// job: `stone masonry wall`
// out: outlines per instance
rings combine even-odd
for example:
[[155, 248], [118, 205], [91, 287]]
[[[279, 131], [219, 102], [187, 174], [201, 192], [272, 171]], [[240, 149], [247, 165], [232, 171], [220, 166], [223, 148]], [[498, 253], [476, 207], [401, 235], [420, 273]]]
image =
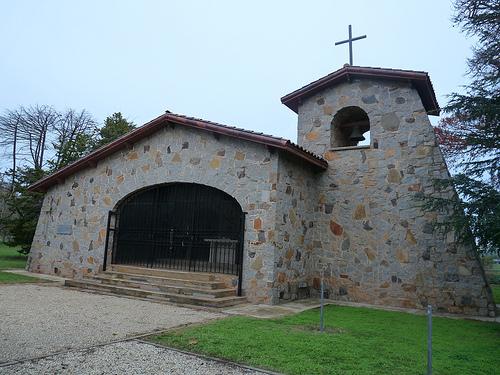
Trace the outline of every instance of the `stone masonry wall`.
[[[46, 194], [27, 266], [31, 271], [50, 274], [56, 273], [66, 277], [79, 278], [99, 272], [102, 268], [108, 211], [114, 208], [120, 200], [137, 190], [149, 185], [173, 182], [192, 182], [213, 186], [233, 196], [247, 213], [244, 249], [244, 260], [243, 291], [250, 301], [267, 303], [271, 301], [274, 267], [274, 246], [271, 241], [275, 229], [276, 193], [278, 154], [271, 154], [264, 146], [227, 137], [215, 137], [210, 133], [178, 126], [166, 127], [155, 134], [136, 143], [131, 149], [117, 153], [99, 162], [96, 168], [90, 167], [73, 175], [63, 183], [52, 187]], [[64, 224], [69, 234], [57, 234], [57, 227]]]
[[312, 259], [314, 221], [312, 215], [312, 206], [317, 197], [315, 180], [318, 174], [311, 170], [309, 166], [281, 155], [278, 166], [278, 184], [277, 188], [279, 199], [276, 206], [275, 253], [275, 265], [274, 302], [280, 299], [293, 300], [308, 297], [310, 284], [307, 269], [307, 265]]
[[[320, 192], [314, 202], [314, 260], [307, 263], [307, 271], [312, 285], [317, 287], [323, 269], [330, 298], [376, 304], [412, 308], [422, 308], [430, 303], [442, 311], [457, 313], [486, 315], [494, 313], [494, 307], [482, 268], [473, 250], [457, 244], [452, 233], [445, 236], [434, 230], [433, 222], [446, 219], [440, 213], [422, 211], [418, 196], [424, 194], [437, 194], [433, 187], [433, 179], [449, 177], [448, 170], [436, 142], [432, 128], [417, 92], [408, 84], [385, 81], [355, 80], [349, 83], [340, 84], [304, 101], [299, 109], [298, 140], [302, 146], [325, 157], [329, 162], [329, 170], [318, 177], [317, 187]], [[345, 106], [358, 106], [368, 114], [371, 126], [371, 146], [346, 149], [330, 149], [331, 122], [336, 112]]]

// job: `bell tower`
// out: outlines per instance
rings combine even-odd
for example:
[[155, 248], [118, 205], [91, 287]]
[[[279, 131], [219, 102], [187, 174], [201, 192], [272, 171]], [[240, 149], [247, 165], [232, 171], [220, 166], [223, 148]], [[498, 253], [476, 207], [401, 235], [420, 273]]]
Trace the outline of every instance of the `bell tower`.
[[453, 196], [453, 191], [441, 192], [435, 186], [434, 179], [447, 179], [449, 173], [437, 143], [428, 115], [439, 115], [439, 108], [429, 76], [426, 72], [362, 67], [348, 65], [283, 97], [281, 102], [298, 114], [298, 144], [328, 161], [328, 168], [314, 182], [316, 192], [308, 214], [313, 225], [307, 267], [310, 276], [309, 285], [319, 285], [319, 279], [323, 273], [329, 297], [333, 299], [410, 308], [425, 308], [428, 303], [443, 311], [494, 316], [495, 306], [480, 263], [473, 248], [458, 242], [453, 233], [442, 233], [435, 228], [434, 222], [443, 222], [447, 219], [444, 212], [428, 212], [423, 210], [421, 196]]
[[355, 147], [377, 149], [385, 142], [407, 129], [411, 131], [410, 126], [417, 116], [428, 122], [427, 115], [439, 115], [439, 109], [431, 83], [427, 73], [421, 72], [374, 68], [368, 68], [345, 65], [344, 67], [310, 84], [283, 97], [282, 102], [298, 114], [298, 144], [317, 154], [322, 155], [329, 151], [341, 148], [351, 148]]

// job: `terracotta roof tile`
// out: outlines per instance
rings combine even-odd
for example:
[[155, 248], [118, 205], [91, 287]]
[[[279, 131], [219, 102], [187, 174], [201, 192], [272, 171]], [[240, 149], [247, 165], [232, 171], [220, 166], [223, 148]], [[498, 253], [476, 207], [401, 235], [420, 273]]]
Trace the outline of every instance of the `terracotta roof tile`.
[[269, 139], [273, 139], [279, 142], [284, 143], [296, 148], [313, 157], [319, 160], [324, 160], [321, 156], [317, 155], [297, 144], [289, 140], [284, 138], [271, 135], [261, 132], [257, 132], [250, 130], [228, 125], [223, 124], [198, 118], [188, 116], [184, 115], [176, 114], [167, 111], [167, 116], [169, 115], [182, 118], [189, 120], [202, 122], [220, 127], [250, 134], [251, 135], [261, 136]]

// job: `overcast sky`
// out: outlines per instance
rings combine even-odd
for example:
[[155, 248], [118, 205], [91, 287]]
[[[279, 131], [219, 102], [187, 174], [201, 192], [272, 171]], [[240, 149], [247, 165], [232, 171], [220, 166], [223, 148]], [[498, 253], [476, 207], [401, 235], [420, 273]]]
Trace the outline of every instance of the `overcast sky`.
[[367, 34], [368, 38], [354, 43], [354, 65], [421, 70], [429, 72], [441, 107], [445, 103], [447, 95], [465, 83], [466, 59], [470, 54], [471, 41], [451, 24], [452, 6], [448, 0], [390, 1], [268, 1], [106, 1], [10, 1], [0, 1], [0, 111], [21, 105], [48, 104], [60, 109], [68, 108], [87, 109], [100, 122], [111, 113], [119, 111], [139, 125], [161, 114], [166, 110], [268, 133], [296, 141], [296, 115], [280, 103], [280, 97], [339, 68], [348, 61], [347, 45], [334, 47], [334, 42], [347, 38], [347, 26], [352, 23], [355, 36]]

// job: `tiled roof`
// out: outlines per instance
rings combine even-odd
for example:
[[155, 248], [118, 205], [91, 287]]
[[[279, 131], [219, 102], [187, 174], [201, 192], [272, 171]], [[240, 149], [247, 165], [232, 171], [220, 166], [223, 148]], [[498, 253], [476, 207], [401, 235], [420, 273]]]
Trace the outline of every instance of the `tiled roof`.
[[297, 113], [301, 101], [306, 98], [311, 96], [320, 91], [337, 84], [355, 78], [368, 78], [389, 80], [408, 81], [412, 83], [420, 95], [423, 104], [428, 114], [435, 115], [439, 115], [440, 110], [430, 78], [427, 72], [419, 71], [383, 68], [373, 67], [363, 67], [346, 65], [342, 68], [304, 86], [281, 98], [281, 102]]
[[167, 124], [176, 124], [207, 131], [225, 136], [232, 137], [257, 143], [280, 150], [286, 153], [294, 156], [308, 163], [314, 167], [323, 170], [327, 168], [328, 164], [323, 158], [314, 154], [300, 146], [286, 139], [222, 124], [214, 122], [172, 113], [168, 111], [166, 113], [130, 132], [74, 162], [41, 179], [29, 187], [30, 191], [46, 191], [49, 187], [61, 182], [69, 176], [83, 169], [96, 165], [98, 161], [127, 147], [129, 147], [143, 138], [154, 133]]
[[[175, 117], [174, 122], [178, 121], [179, 118], [183, 118], [190, 122], [194, 121], [197, 127], [201, 124], [210, 124], [219, 127], [237, 132], [241, 134], [234, 134], [235, 137], [240, 138], [247, 138], [241, 137], [242, 133], [246, 133], [249, 134], [252, 141], [257, 141], [257, 137], [262, 137], [263, 143], [268, 144], [270, 140], [274, 140], [279, 143], [283, 145], [287, 145], [297, 149], [312, 157], [321, 161], [325, 160], [320, 156], [315, 154], [293, 142], [284, 138], [266, 134], [261, 132], [257, 132], [233, 126], [221, 124], [219, 123], [201, 119], [178, 114], [174, 114], [168, 111], [167, 112], [167, 116]], [[224, 130], [222, 133], [228, 135]]]

